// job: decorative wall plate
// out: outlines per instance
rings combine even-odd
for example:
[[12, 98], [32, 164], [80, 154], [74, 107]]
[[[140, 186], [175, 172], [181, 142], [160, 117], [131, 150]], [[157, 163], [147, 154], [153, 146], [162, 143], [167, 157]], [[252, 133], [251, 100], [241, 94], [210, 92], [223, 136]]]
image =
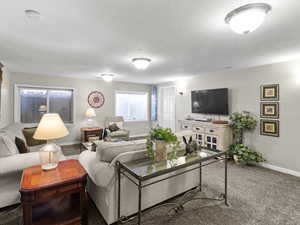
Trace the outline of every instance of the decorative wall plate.
[[93, 108], [99, 108], [103, 106], [105, 101], [105, 97], [104, 96], [101, 92], [97, 91], [94, 91], [90, 93], [88, 97], [88, 101], [89, 105]]

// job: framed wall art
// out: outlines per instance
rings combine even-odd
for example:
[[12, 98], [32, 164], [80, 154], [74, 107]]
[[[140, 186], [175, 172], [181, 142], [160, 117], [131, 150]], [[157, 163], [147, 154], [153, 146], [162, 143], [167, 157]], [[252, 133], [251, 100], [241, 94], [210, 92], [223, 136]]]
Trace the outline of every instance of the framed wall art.
[[279, 137], [279, 121], [277, 120], [266, 120], [262, 119], [261, 121], [260, 119], [260, 134], [263, 135], [277, 137]]
[[261, 97], [261, 101], [279, 101], [279, 84], [272, 84], [268, 85], [261, 85], [261, 91], [260, 95]]
[[91, 92], [88, 96], [88, 104], [93, 108], [99, 108], [103, 106], [105, 101], [105, 97], [104, 96], [101, 92], [98, 91], [95, 91]]
[[279, 103], [277, 102], [261, 102], [260, 109], [260, 117], [264, 118], [268, 118], [277, 119], [279, 118]]

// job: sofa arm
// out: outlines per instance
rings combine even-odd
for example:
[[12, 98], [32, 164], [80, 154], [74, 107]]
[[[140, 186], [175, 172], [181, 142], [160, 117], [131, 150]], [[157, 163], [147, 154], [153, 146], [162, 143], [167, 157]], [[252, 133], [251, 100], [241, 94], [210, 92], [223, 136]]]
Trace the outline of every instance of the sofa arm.
[[146, 155], [147, 150], [140, 150], [138, 151], [131, 151], [123, 153], [122, 153], [118, 155], [111, 161], [110, 166], [110, 167], [114, 167], [117, 161], [119, 161], [126, 162], [135, 160], [145, 158], [145, 153]]
[[[6, 157], [1, 157], [0, 160], [0, 175], [6, 174], [12, 172], [16, 172], [21, 171], [26, 168], [32, 166], [41, 164], [40, 163], [39, 152], [29, 152], [31, 153], [17, 154]], [[65, 158], [63, 154], [61, 152], [60, 160], [65, 160]]]

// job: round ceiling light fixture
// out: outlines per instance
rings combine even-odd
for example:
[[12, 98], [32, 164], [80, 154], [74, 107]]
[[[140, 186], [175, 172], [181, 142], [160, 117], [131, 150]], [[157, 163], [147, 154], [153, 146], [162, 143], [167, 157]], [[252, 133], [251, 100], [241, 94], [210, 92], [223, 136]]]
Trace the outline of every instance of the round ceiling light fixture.
[[257, 29], [263, 22], [267, 13], [272, 9], [270, 5], [263, 3], [254, 3], [252, 4], [248, 4], [235, 9], [226, 15], [228, 16], [225, 17], [225, 21], [230, 27], [233, 31], [239, 34], [247, 34]]
[[114, 75], [112, 74], [103, 74], [95, 76], [98, 78], [102, 78], [105, 82], [112, 82]]
[[39, 20], [41, 16], [40, 12], [37, 11], [32, 9], [28, 9], [24, 10], [24, 11], [27, 18], [35, 20]]
[[148, 68], [151, 62], [151, 59], [147, 58], [134, 58], [133, 57], [132, 62], [136, 68], [140, 70], [144, 70]]

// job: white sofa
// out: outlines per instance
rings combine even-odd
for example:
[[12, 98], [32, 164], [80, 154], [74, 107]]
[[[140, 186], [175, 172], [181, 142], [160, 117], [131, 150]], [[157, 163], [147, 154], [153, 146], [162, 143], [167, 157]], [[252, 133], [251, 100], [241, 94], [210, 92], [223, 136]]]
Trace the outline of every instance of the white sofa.
[[[145, 141], [143, 146], [141, 141], [131, 141], [122, 143], [126, 146], [118, 146], [121, 150], [120, 154], [107, 155], [103, 155], [103, 148], [109, 147], [107, 145], [103, 147], [102, 144], [98, 145], [96, 152], [86, 151], [82, 152], [79, 157], [79, 160], [86, 170], [89, 176], [88, 175], [87, 191], [105, 220], [109, 225], [117, 221], [117, 195], [118, 187], [117, 180], [116, 161], [129, 161], [145, 157], [146, 150], [145, 147]], [[174, 177], [147, 187], [142, 190], [142, 209], [148, 208], [193, 188], [199, 184], [199, 170], [194, 170], [194, 171]], [[122, 177], [121, 182], [121, 216], [128, 216], [138, 212], [138, 191], [136, 186], [126, 178]], [[110, 149], [113, 153], [118, 148], [117, 144]], [[177, 136], [188, 135], [187, 133], [181, 133]], [[157, 177], [148, 182], [150, 182], [158, 179]], [[180, 173], [183, 169], [173, 173]], [[128, 144], [131, 145], [131, 150]]]
[[[36, 146], [29, 148], [32, 152], [21, 154], [19, 154], [14, 143], [15, 143], [15, 137], [17, 136], [22, 139], [26, 142], [22, 132], [24, 125], [16, 123], [4, 128], [0, 130], [0, 189], [0, 208], [12, 205], [20, 202], [19, 186], [21, 179], [23, 169], [27, 167], [40, 164], [39, 153], [36, 151], [43, 146]], [[65, 158], [61, 151], [60, 161], [65, 159]], [[5, 140], [2, 139], [5, 138]]]

